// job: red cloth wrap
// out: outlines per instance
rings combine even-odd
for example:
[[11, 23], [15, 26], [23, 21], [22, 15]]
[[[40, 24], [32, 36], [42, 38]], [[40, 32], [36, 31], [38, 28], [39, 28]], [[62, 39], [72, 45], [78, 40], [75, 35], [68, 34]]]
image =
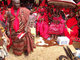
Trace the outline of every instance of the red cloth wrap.
[[66, 23], [67, 27], [70, 28], [73, 26], [75, 26], [71, 29], [72, 31], [71, 30], [70, 35], [66, 28], [65, 29], [64, 34], [65, 32], [65, 36], [67, 36], [70, 40], [70, 44], [72, 44], [72, 40], [69, 38], [74, 37], [78, 37], [78, 29], [79, 29], [77, 25], [77, 21], [75, 17], [71, 17], [73, 18], [68, 19]]
[[14, 11], [13, 6], [11, 9], [11, 13], [14, 17], [15, 16], [15, 20], [14, 19], [13, 27], [15, 31], [16, 33], [18, 29], [19, 31], [19, 21], [18, 17], [20, 9], [17, 10], [17, 14], [15, 15]]
[[64, 20], [60, 17], [56, 18], [58, 17], [54, 17], [53, 20], [55, 21], [59, 21], [59, 24], [53, 22], [50, 24], [48, 33], [51, 34], [62, 35], [64, 32], [65, 24], [64, 26], [65, 21], [66, 20]]
[[40, 32], [40, 34], [43, 38], [47, 39], [49, 37], [48, 32], [48, 26], [47, 22], [43, 21], [40, 23], [41, 22], [37, 22], [36, 27], [37, 25], [36, 29], [37, 33]]

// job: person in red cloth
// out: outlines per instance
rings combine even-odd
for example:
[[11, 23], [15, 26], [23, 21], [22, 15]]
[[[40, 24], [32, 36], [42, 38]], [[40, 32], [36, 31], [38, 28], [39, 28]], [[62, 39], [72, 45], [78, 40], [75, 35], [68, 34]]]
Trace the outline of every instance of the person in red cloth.
[[41, 36], [46, 39], [49, 37], [48, 32], [48, 18], [45, 12], [44, 8], [40, 8], [42, 9], [39, 9], [39, 13], [40, 12], [38, 16], [38, 19], [36, 25], [36, 29], [37, 35], [39, 31], [40, 35]]
[[5, 17], [6, 11], [4, 7], [5, 6], [3, 0], [1, 5], [0, 12], [0, 21], [6, 22], [5, 21]]
[[0, 10], [0, 22], [1, 20], [4, 24], [5, 28], [6, 31], [7, 27], [6, 26], [7, 22], [5, 21], [7, 21], [6, 16], [7, 18], [6, 13], [7, 9], [6, 8], [3, 1], [2, 2]]
[[7, 13], [8, 21], [7, 20], [8, 24], [7, 22], [8, 30], [8, 37], [10, 37], [11, 42], [12, 40], [12, 45], [9, 45], [13, 47], [13, 53], [16, 55], [22, 55], [23, 52], [27, 55], [31, 52], [33, 51], [33, 46], [34, 48], [33, 43], [33, 39], [31, 33], [29, 31], [27, 24], [29, 19], [30, 11], [24, 7], [20, 7], [20, 0], [12, 0], [12, 5], [14, 6], [10, 9], [9, 10]]
[[64, 22], [65, 24], [65, 20], [61, 19], [63, 18], [57, 17], [53, 17], [53, 21], [51, 23], [49, 27], [48, 33], [51, 35], [52, 35], [52, 39], [57, 39], [57, 36], [60, 35], [64, 35], [64, 30], [65, 26]]
[[78, 23], [75, 17], [75, 13], [73, 9], [72, 11], [71, 9], [69, 19], [67, 20], [66, 25], [65, 32], [64, 30], [65, 36], [67, 36], [70, 40], [70, 44], [72, 44], [73, 43], [71, 37], [78, 37], [78, 28], [79, 30], [77, 23]]
[[[0, 21], [3, 25], [3, 27], [5, 28], [5, 32], [6, 34], [7, 26], [6, 28], [7, 22], [7, 18], [6, 14], [6, 10], [3, 0], [1, 5], [0, 12]], [[7, 49], [8, 51], [10, 50], [8, 49]], [[7, 47], [9, 46], [8, 44]]]

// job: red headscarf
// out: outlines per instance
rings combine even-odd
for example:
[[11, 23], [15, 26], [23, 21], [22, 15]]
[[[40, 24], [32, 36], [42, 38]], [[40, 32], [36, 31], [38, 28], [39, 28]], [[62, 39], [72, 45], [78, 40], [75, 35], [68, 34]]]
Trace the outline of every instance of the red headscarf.
[[64, 10], [64, 14], [65, 13], [69, 14], [70, 12], [70, 8], [69, 10], [68, 8]]
[[2, 6], [4, 6], [4, 2], [2, 0]]
[[11, 0], [7, 0], [8, 6], [11, 2]]
[[39, 5], [41, 6], [45, 6], [45, 0], [43, 0], [41, 4]]

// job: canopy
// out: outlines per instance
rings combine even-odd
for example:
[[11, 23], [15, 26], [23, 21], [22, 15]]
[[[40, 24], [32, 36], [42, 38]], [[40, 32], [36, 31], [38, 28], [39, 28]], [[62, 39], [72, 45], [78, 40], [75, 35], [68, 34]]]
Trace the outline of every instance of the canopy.
[[72, 0], [48, 0], [48, 4], [50, 5], [54, 4], [53, 5], [65, 7], [71, 8], [75, 8], [77, 6], [75, 2]]

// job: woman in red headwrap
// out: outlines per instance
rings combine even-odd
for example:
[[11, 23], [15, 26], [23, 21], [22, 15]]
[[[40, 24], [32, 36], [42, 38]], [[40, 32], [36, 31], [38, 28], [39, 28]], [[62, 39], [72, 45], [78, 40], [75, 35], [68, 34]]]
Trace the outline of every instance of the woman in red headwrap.
[[63, 35], [65, 24], [64, 26], [65, 20], [62, 20], [64, 19], [60, 16], [59, 11], [58, 9], [57, 9], [54, 14], [52, 18], [51, 24], [50, 24], [48, 33], [51, 34], [53, 39], [56, 39], [57, 37], [57, 35]]
[[48, 33], [51, 34], [53, 39], [56, 39], [57, 37], [57, 35], [64, 35], [64, 31], [65, 23], [64, 25], [65, 22], [62, 18], [58, 17], [54, 17], [52, 22], [51, 23], [49, 27], [49, 29]]
[[[69, 38], [74, 37], [78, 37], [78, 28], [79, 30], [77, 23], [78, 23], [75, 17], [74, 11], [71, 10], [70, 12], [70, 16], [66, 23], [66, 28], [64, 32], [66, 37], [67, 36]], [[70, 44], [72, 44], [72, 40], [70, 38]]]
[[47, 34], [48, 30], [48, 17], [46, 13], [44, 13], [45, 11], [42, 7], [40, 10], [39, 8], [39, 13], [40, 11], [38, 18], [36, 26], [36, 31], [38, 35], [38, 32], [41, 34], [39, 35], [46, 39], [49, 37], [48, 32]]

